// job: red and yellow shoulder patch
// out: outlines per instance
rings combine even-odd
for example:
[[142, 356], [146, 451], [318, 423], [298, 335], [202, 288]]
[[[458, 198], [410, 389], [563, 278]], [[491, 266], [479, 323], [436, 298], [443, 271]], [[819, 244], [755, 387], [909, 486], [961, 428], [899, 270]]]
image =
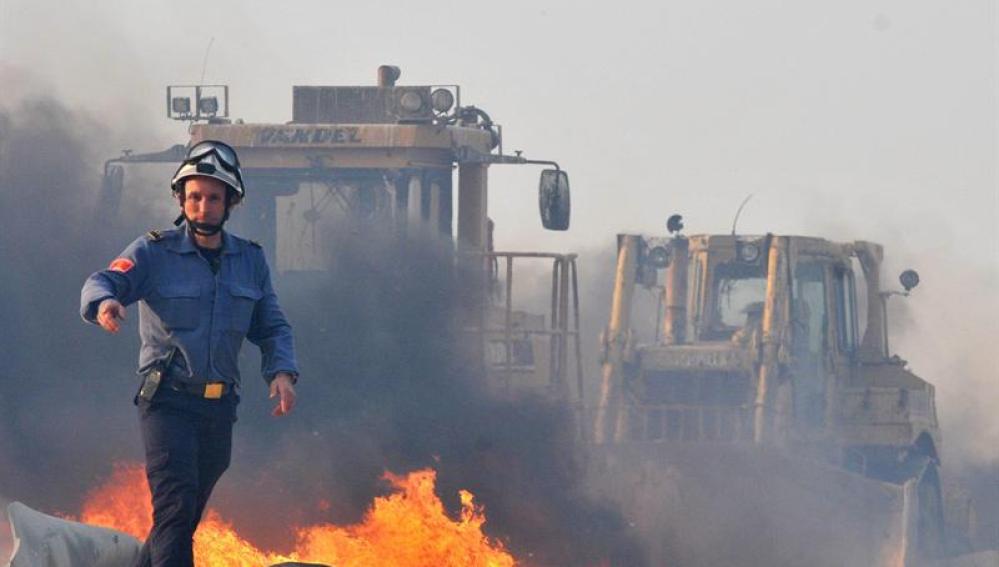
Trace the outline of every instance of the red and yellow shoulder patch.
[[119, 272], [124, 274], [131, 270], [134, 266], [134, 262], [127, 258], [117, 258], [111, 262], [108, 268], [111, 271]]

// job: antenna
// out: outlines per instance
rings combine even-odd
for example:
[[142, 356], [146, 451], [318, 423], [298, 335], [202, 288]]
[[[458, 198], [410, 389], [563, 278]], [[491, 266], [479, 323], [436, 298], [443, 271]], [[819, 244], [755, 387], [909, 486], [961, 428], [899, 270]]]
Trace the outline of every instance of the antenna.
[[227, 122], [229, 115], [229, 85], [209, 85], [203, 84], [207, 73], [207, 65], [215, 38], [212, 36], [209, 41], [204, 54], [200, 79], [198, 84], [178, 85], [167, 85], [167, 118], [188, 122], [188, 130], [191, 131], [196, 122], [203, 120]]
[[204, 55], [202, 71], [200, 80], [198, 84], [204, 84], [204, 80], [206, 72], [207, 67], [207, 63], [211, 48], [213, 44], [214, 40], [214, 35], [210, 40], [206, 49], [205, 55]]
[[753, 196], [753, 194], [749, 194], [742, 202], [739, 207], [736, 213], [735, 217], [733, 221], [731, 234], [736, 236], [736, 226], [740, 215], [744, 207]]

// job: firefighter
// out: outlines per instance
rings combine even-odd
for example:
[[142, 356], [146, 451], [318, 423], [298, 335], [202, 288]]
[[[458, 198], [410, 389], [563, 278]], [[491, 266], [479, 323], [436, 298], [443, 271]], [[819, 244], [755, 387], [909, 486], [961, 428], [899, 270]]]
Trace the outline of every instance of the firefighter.
[[298, 375], [291, 328], [279, 306], [261, 246], [222, 230], [232, 208], [245, 197], [238, 156], [230, 146], [216, 141], [204, 141], [192, 146], [170, 183], [181, 210], [176, 229], [149, 233], [130, 244], [108, 267], [88, 277], [81, 292], [81, 314], [85, 320], [117, 334], [129, 304], [138, 302], [140, 340], [138, 410], [145, 453], [147, 478], [153, 497], [153, 526], [137, 564], [144, 566], [193, 566], [192, 539], [214, 485], [230, 463], [232, 425], [235, 421], [240, 381], [237, 359], [244, 337], [261, 348], [262, 373], [276, 402], [275, 416], [287, 415], [296, 403], [295, 387]]

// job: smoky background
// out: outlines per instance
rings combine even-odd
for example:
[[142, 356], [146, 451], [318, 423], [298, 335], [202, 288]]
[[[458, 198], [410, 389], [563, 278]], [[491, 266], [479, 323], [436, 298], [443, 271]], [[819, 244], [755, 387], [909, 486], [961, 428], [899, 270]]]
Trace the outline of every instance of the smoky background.
[[[124, 1], [96, 5], [0, 0], [0, 81], [5, 172], [2, 197], [0, 308], [5, 336], [31, 339], [0, 341], [0, 495], [36, 501], [44, 509], [74, 511], [82, 493], [101, 479], [110, 460], [139, 456], [131, 398], [136, 312], [118, 338], [82, 326], [79, 336], [57, 332], [80, 327], [75, 304], [79, 282], [137, 235], [173, 219], [138, 220], [106, 237], [93, 230], [92, 207], [102, 161], [126, 148], [157, 150], [185, 139], [183, 124], [163, 126], [162, 85], [197, 81], [211, 39], [206, 80], [232, 85], [237, 115], [253, 121], [287, 121], [292, 84], [370, 84], [378, 63], [400, 64], [405, 85], [457, 80], [467, 87], [464, 96], [504, 122], [507, 149], [524, 148], [531, 157], [555, 157], [571, 173], [575, 208], [572, 229], [564, 234], [540, 232], [534, 210], [535, 171], [493, 168], [490, 199], [499, 248], [580, 251], [585, 355], [594, 357], [596, 337], [606, 323], [613, 271], [614, 232], [662, 233], [666, 216], [683, 212], [689, 232], [728, 232], [735, 209], [748, 192], [755, 195], [740, 220], [740, 232], [816, 235], [838, 240], [869, 239], [886, 245], [886, 283], [903, 268], [918, 268], [923, 281], [908, 300], [889, 302], [892, 349], [935, 386], [944, 439], [944, 475], [964, 479], [999, 532], [999, 437], [997, 361], [999, 277], [996, 10], [990, 0], [976, 0], [944, 7], [934, 1], [845, 1], [830, 6], [772, 0], [702, 4], [671, 1], [579, 6], [571, 2], [519, 3], [501, 13], [470, 12], [463, 4], [443, 2], [415, 11], [390, 1], [333, 7], [302, 1], [278, 11], [265, 2], [175, 3], [154, 8]], [[268, 422], [260, 446], [237, 437], [237, 449], [277, 462], [256, 494], [283, 503], [283, 472], [295, 459]], [[246, 391], [238, 431], [268, 410], [253, 360], [246, 361]], [[78, 150], [78, 157], [10, 150], [14, 132]], [[440, 26], [458, 13], [478, 16], [479, 25]], [[169, 170], [141, 187], [158, 196]], [[222, 487], [215, 499], [238, 503], [244, 498]], [[20, 161], [26, 153], [38, 163], [28, 174]], [[225, 480], [256, 475], [234, 467]], [[26, 204], [25, 191], [45, 197]]]
[[[290, 431], [261, 427], [237, 443], [235, 460], [248, 464], [246, 470], [263, 494], [264, 507], [293, 515], [282, 523], [295, 524], [323, 518], [339, 523], [354, 522], [383, 488], [382, 473], [428, 467], [438, 471], [440, 495], [452, 510], [457, 508], [457, 490], [469, 489], [486, 509], [488, 531], [500, 535], [527, 564], [592, 564], [606, 559], [625, 566], [643, 564], [642, 554], [618, 513], [589, 499], [583, 484], [584, 455], [575, 442], [574, 417], [569, 408], [541, 396], [509, 399], [494, 396], [475, 353], [476, 335], [467, 331], [469, 310], [483, 301], [478, 283], [483, 275], [476, 269], [455, 271], [451, 241], [405, 236], [390, 228], [351, 219], [322, 236], [333, 244], [333, 268], [322, 276], [286, 274], [279, 285], [284, 308], [295, 323], [303, 376], [299, 417]], [[262, 416], [271, 405], [247, 387], [245, 416]], [[234, 482], [228, 498], [221, 492], [219, 501], [239, 509], [246, 500]], [[269, 538], [266, 527], [250, 521], [245, 528], [264, 542]], [[289, 500], [316, 503], [312, 510], [281, 505]], [[292, 484], [283, 475], [287, 470], [301, 479]], [[261, 472], [257, 463], [272, 462], [271, 470]]]
[[[504, 542], [519, 557], [537, 564], [643, 564], [642, 554], [617, 513], [588, 499], [581, 484], [582, 467], [569, 410], [542, 398], [505, 401], [486, 395], [485, 375], [464, 347], [474, 338], [463, 330], [460, 314], [483, 298], [474, 296], [476, 272], [455, 274], [450, 241], [405, 238], [396, 229], [347, 222], [325, 237], [334, 243], [335, 269], [327, 274], [274, 276], [285, 309], [295, 328], [302, 375], [299, 404], [292, 419], [273, 419], [255, 348], [247, 344], [243, 354], [243, 401], [235, 436], [233, 464], [211, 502], [247, 538], [268, 549], [289, 550], [297, 527], [323, 522], [357, 523], [374, 498], [388, 491], [382, 475], [431, 467], [438, 471], [439, 493], [450, 510], [458, 510], [458, 489], [470, 490], [487, 511], [487, 532]], [[168, 184], [148, 172], [129, 178], [127, 184], [150, 198], [150, 207], [109, 218], [100, 182], [102, 157], [112, 154], [113, 131], [54, 99], [42, 98], [8, 105], [0, 116], [0, 227], [0, 264], [10, 267], [2, 280], [0, 316], [7, 329], [0, 354], [6, 361], [0, 386], [0, 485], [3, 494], [50, 513], [75, 514], [88, 491], [106, 478], [115, 462], [141, 460], [137, 423], [130, 401], [135, 392], [136, 310], [131, 307], [121, 333], [114, 337], [79, 319], [79, 287], [90, 272], [103, 267], [130, 241], [150, 228], [170, 225]]]

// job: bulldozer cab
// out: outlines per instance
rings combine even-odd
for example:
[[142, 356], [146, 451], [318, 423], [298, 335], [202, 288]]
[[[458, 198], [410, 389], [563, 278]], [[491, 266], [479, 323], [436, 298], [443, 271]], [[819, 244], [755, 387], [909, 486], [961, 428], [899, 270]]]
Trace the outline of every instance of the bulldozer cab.
[[[699, 235], [663, 238], [621, 234], [611, 320], [604, 337], [603, 384], [595, 418], [594, 438], [598, 442], [719, 442], [752, 443], [795, 448], [841, 464], [878, 446], [910, 447], [923, 435], [936, 447], [938, 436], [932, 386], [905, 369], [904, 361], [888, 353], [885, 304], [890, 296], [909, 292], [883, 291], [880, 280], [881, 246], [864, 242], [838, 243], [819, 238], [796, 236]], [[655, 322], [636, 320], [632, 310], [641, 293], [655, 297]]]
[[[450, 139], [443, 136], [434, 141], [439, 148], [416, 147], [378, 138], [380, 132], [370, 126], [340, 127], [305, 125], [281, 127], [250, 125], [198, 125], [193, 132], [192, 143], [206, 139], [233, 141], [244, 165], [244, 178], [251, 191], [244, 211], [234, 217], [233, 228], [239, 234], [252, 234], [274, 258], [275, 269], [281, 272], [324, 271], [333, 267], [336, 243], [342, 230], [393, 229], [414, 238], [452, 239], [452, 208], [456, 187], [453, 183], [449, 151]], [[482, 245], [476, 234], [465, 232], [460, 236], [472, 249]], [[465, 192], [485, 190], [470, 182]], [[325, 146], [324, 138], [348, 145]], [[480, 139], [480, 149], [487, 149], [488, 138]]]
[[787, 295], [791, 298], [787, 309], [773, 314], [790, 333], [790, 342], [796, 352], [818, 355], [832, 348], [831, 338], [835, 338], [837, 347], [845, 356], [855, 354], [857, 329], [857, 307], [853, 269], [849, 256], [836, 246], [820, 252], [821, 242], [809, 242], [802, 237], [793, 239], [788, 277], [768, 279], [767, 258], [762, 253], [769, 249], [772, 237], [737, 237], [714, 236], [691, 238], [689, 263], [690, 281], [690, 333], [694, 342], [742, 342], [761, 332], [769, 285], [781, 287], [772, 291], [773, 296]]
[[[718, 236], [692, 239], [690, 261], [694, 276], [691, 292], [691, 335], [696, 343], [726, 342], [762, 363], [766, 343], [776, 343], [776, 357], [783, 362], [785, 375], [790, 381], [790, 399], [781, 400], [780, 417], [773, 415], [771, 419], [784, 421], [788, 428], [780, 433], [796, 439], [823, 437], [830, 422], [831, 396], [838, 375], [847, 380], [857, 353], [857, 307], [853, 266], [849, 252], [838, 246], [821, 240], [802, 237], [787, 237], [785, 246], [774, 246], [774, 236], [754, 237]], [[777, 262], [786, 273], [769, 273], [769, 261]], [[775, 413], [778, 400], [773, 400]]]

